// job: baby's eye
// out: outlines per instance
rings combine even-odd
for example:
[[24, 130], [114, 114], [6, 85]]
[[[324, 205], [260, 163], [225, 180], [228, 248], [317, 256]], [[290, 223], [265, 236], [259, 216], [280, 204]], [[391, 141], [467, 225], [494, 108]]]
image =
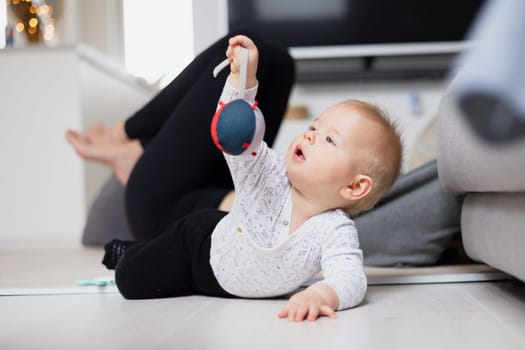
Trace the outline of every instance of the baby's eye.
[[333, 139], [329, 136], [327, 136], [326, 139], [327, 142], [334, 145], [335, 147], [335, 143]]
[[316, 130], [314, 126], [309, 126], [308, 129], [310, 131], [315, 131]]

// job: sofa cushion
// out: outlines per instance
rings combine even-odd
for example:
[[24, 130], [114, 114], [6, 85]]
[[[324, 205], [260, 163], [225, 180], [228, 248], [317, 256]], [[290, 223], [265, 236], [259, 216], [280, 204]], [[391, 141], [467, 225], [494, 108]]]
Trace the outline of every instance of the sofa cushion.
[[462, 196], [444, 192], [438, 181], [436, 161], [434, 160], [399, 177], [393, 187], [379, 202], [375, 208], [355, 218], [356, 225], [359, 233], [360, 244], [363, 251], [365, 264], [371, 266], [419, 266], [435, 264], [447, 248], [451, 239], [460, 232], [459, 226]]
[[488, 143], [479, 137], [466, 122], [451, 96], [447, 94], [441, 101], [437, 123], [437, 148], [438, 170], [440, 183], [447, 191], [460, 192], [506, 192], [525, 191], [525, 176], [522, 175], [525, 168], [525, 138], [509, 143], [499, 144]]

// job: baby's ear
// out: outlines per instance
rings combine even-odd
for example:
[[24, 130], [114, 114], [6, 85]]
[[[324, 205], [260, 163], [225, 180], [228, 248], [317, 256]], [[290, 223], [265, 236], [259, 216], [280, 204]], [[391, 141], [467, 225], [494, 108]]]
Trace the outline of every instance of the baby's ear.
[[364, 175], [357, 175], [350, 184], [346, 185], [341, 188], [340, 193], [342, 197], [349, 201], [355, 201], [361, 199], [367, 195], [372, 190], [373, 186], [373, 180], [370, 176]]

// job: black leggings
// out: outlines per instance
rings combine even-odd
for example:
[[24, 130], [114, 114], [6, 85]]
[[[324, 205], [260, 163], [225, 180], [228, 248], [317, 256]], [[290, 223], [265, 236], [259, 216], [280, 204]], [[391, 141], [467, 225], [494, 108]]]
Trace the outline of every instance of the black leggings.
[[197, 294], [220, 297], [233, 297], [228, 292], [224, 291], [217, 282], [209, 262], [210, 256], [211, 234], [216, 224], [226, 213], [213, 209], [209, 209], [192, 213], [178, 220], [155, 239], [136, 243], [128, 249], [116, 267], [115, 276], [118, 289], [124, 297], [130, 299], [138, 299], [172, 297], [191, 295]]
[[[178, 219], [193, 211], [205, 208], [216, 208], [227, 193], [233, 189], [232, 181], [222, 153], [213, 144], [210, 134], [210, 123], [213, 116], [228, 73], [226, 68], [215, 80], [212, 74], [213, 67], [224, 59], [230, 34], [219, 40], [199, 55], [181, 74], [146, 105], [126, 121], [125, 128], [127, 135], [131, 138], [139, 139], [144, 147], [144, 152], [131, 173], [126, 189], [125, 203], [128, 222], [133, 236], [140, 240], [153, 238], [157, 236]], [[286, 108], [294, 78], [294, 64], [286, 49], [269, 43], [254, 34], [249, 34], [259, 48], [258, 83], [257, 101], [265, 117], [266, 125], [265, 141], [271, 146], [275, 139]]]

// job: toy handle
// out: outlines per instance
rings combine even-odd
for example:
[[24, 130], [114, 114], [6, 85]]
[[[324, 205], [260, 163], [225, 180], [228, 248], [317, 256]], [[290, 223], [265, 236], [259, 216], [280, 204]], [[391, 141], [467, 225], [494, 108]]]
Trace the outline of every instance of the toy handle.
[[[241, 46], [241, 55], [240, 78], [240, 82], [239, 87], [240, 95], [243, 96], [246, 88], [247, 71], [248, 61], [248, 50]], [[230, 65], [231, 61], [227, 58], [217, 65], [213, 70], [213, 75], [215, 79], [219, 73], [224, 69]]]

